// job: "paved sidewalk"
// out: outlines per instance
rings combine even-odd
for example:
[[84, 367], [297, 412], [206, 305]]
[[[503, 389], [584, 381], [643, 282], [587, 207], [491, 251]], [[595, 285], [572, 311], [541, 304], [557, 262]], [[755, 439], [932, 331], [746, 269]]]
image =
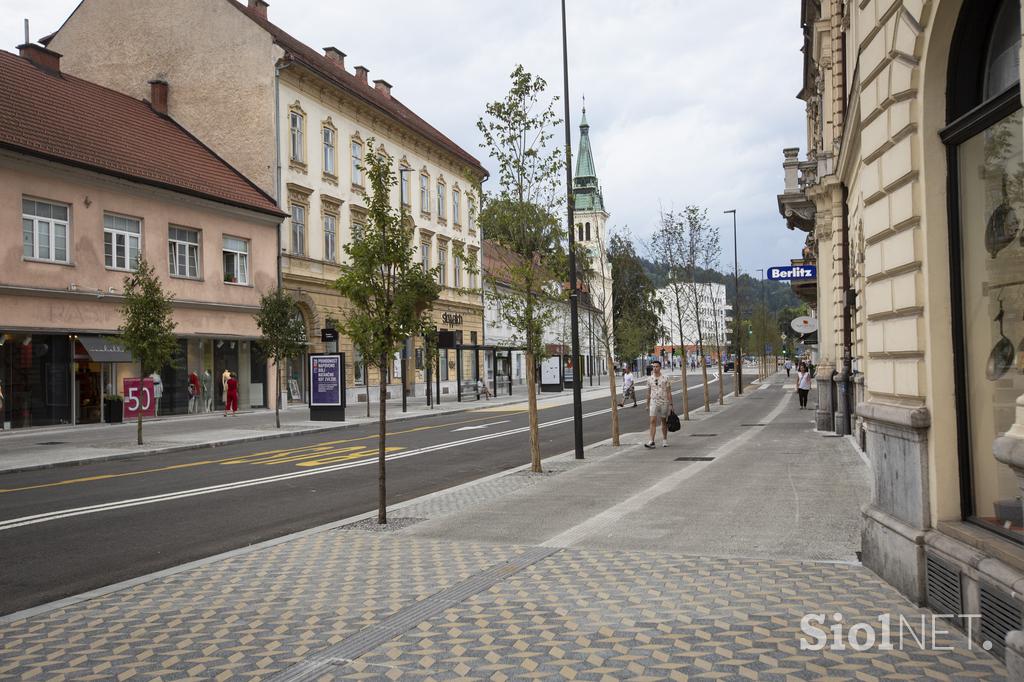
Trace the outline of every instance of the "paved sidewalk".
[[860, 621], [876, 625], [882, 613], [917, 623], [930, 612], [916, 608], [857, 562], [860, 505], [870, 493], [867, 466], [847, 440], [813, 433], [813, 412], [797, 411], [795, 395], [775, 376], [764, 387], [707, 414], [697, 411], [667, 449], [644, 450], [641, 433], [627, 436], [623, 447], [595, 446], [581, 462], [562, 455], [545, 460], [545, 473], [506, 472], [393, 507], [388, 531], [348, 521], [234, 552], [0, 621], [0, 679], [197, 680], [472, 679], [484, 680], [555, 679], [1004, 679], [1004, 666], [957, 633], [937, 633], [934, 648], [801, 651], [800, 619], [807, 613], [841, 614], [847, 626]]
[[[137, 445], [136, 422], [45, 428], [0, 432], [0, 473], [166, 453], [203, 446], [212, 447], [241, 442], [255, 441], [377, 423], [379, 414], [376, 403], [371, 403], [371, 417], [366, 417], [366, 403], [348, 406], [345, 423], [310, 421], [308, 407], [293, 405], [281, 412], [281, 429], [276, 428], [273, 410], [247, 411], [225, 418], [221, 412], [196, 415], [180, 415], [149, 419], [144, 422], [144, 446]], [[512, 396], [505, 394], [491, 399], [478, 401], [475, 394], [465, 395], [461, 403], [453, 396], [444, 396], [441, 403], [433, 408], [426, 407], [423, 396], [408, 400], [408, 412], [402, 413], [400, 400], [387, 402], [388, 422], [462, 412], [489, 406], [524, 403], [528, 400], [524, 386], [514, 386]], [[545, 405], [564, 404], [572, 401], [571, 388], [557, 394], [541, 394], [538, 399]], [[608, 385], [583, 386], [584, 399], [607, 395]]]

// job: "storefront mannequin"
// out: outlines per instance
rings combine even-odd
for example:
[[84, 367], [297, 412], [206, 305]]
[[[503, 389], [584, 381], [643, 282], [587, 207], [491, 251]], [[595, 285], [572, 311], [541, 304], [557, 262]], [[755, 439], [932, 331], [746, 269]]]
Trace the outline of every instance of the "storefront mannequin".
[[226, 404], [228, 385], [228, 380], [230, 379], [231, 373], [228, 369], [225, 369], [221, 376], [222, 388], [222, 401]]
[[154, 390], [155, 416], [159, 416], [160, 403], [163, 392], [163, 385], [161, 375], [155, 370], [150, 376], [153, 382]]
[[194, 371], [190, 371], [188, 378], [188, 384], [189, 406], [188, 410], [190, 414], [198, 413], [200, 409], [201, 394], [202, 390], [198, 374]]
[[205, 369], [201, 378], [202, 388], [202, 399], [205, 412], [213, 412], [213, 382], [211, 371], [207, 369]]

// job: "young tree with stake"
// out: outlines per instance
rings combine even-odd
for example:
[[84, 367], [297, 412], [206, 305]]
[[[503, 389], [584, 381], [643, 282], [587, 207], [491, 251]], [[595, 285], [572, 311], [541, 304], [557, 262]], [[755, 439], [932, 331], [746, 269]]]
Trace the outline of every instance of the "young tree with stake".
[[543, 330], [554, 320], [554, 305], [563, 298], [561, 274], [566, 271], [565, 232], [558, 215], [565, 197], [559, 192], [564, 158], [559, 148], [547, 149], [554, 129], [560, 122], [553, 108], [557, 96], [545, 105], [540, 102], [546, 87], [544, 80], [527, 72], [520, 64], [511, 74], [512, 86], [504, 99], [486, 105], [486, 118], [481, 118], [477, 125], [484, 138], [482, 145], [498, 163], [497, 189], [488, 196], [479, 216], [479, 223], [485, 237], [501, 247], [498, 255], [501, 278], [487, 272], [484, 279], [490, 296], [496, 299], [503, 319], [515, 332], [515, 341], [525, 349], [532, 472], [541, 472], [536, 393], [536, 374], [539, 360], [544, 356]]
[[283, 385], [282, 374], [283, 365], [286, 360], [301, 355], [308, 344], [304, 322], [298, 313], [294, 299], [281, 289], [275, 289], [261, 296], [260, 309], [254, 317], [261, 334], [258, 347], [260, 356], [273, 361], [278, 389], [275, 398], [275, 426], [280, 429], [280, 404]]
[[334, 286], [349, 301], [340, 324], [341, 331], [349, 337], [369, 366], [376, 366], [379, 372], [378, 523], [386, 523], [386, 408], [388, 364], [407, 338], [424, 329], [428, 309], [438, 299], [441, 288], [437, 281], [437, 269], [427, 270], [413, 260], [416, 250], [413, 243], [414, 229], [403, 208], [395, 209], [391, 202], [391, 190], [397, 183], [392, 159], [381, 147], [374, 151], [374, 139], [367, 140], [368, 152], [362, 166], [368, 182], [368, 190], [364, 200], [367, 210], [365, 226], [343, 248], [348, 257]]
[[[143, 377], [157, 370], [170, 362], [177, 347], [177, 341], [173, 333], [176, 325], [172, 318], [173, 304], [173, 295], [165, 292], [153, 268], [144, 257], [140, 257], [134, 272], [126, 275], [123, 281], [124, 299], [121, 307], [122, 323], [119, 329], [120, 341], [140, 364]], [[142, 414], [139, 410], [137, 417], [137, 444], [143, 445]]]

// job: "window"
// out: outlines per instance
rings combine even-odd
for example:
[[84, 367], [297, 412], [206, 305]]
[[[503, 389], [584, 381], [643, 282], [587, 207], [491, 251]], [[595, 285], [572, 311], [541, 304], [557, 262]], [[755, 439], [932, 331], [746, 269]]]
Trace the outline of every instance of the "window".
[[456, 289], [462, 287], [462, 260], [461, 255], [455, 254], [453, 260], [453, 285]]
[[399, 168], [400, 182], [400, 198], [401, 206], [406, 207], [411, 206], [411, 200], [409, 182], [409, 174], [411, 173], [411, 169], [405, 168]]
[[590, 241], [591, 237], [591, 227], [589, 222], [585, 222], [585, 239], [586, 241]]
[[947, 94], [948, 127], [940, 133], [949, 153], [949, 234], [952, 251], [960, 257], [952, 261], [951, 281], [954, 318], [955, 389], [958, 424], [962, 513], [971, 521], [1024, 543], [1021, 515], [1020, 465], [1003, 446], [994, 447], [995, 440], [1015, 426], [1016, 402], [1022, 393], [1017, 342], [1024, 336], [1021, 265], [1024, 243], [1018, 237], [1019, 216], [1024, 215], [1024, 200], [1020, 170], [1024, 163], [1024, 116], [1019, 93], [1020, 4], [1014, 0], [989, 3], [964, 3], [960, 20], [949, 59]]
[[440, 220], [446, 220], [446, 186], [443, 182], [439, 181], [437, 187], [437, 218]]
[[584, 229], [582, 224], [577, 224], [577, 229], [578, 235], [577, 240], [579, 241], [583, 241], [584, 237]]
[[468, 218], [467, 216], [468, 228], [470, 231], [475, 230], [475, 213], [476, 209], [474, 197], [468, 195], [467, 200]]
[[324, 244], [324, 259], [331, 262], [337, 261], [336, 252], [336, 240], [337, 218], [331, 214], [325, 214], [323, 218]]
[[25, 258], [44, 260], [64, 263], [68, 262], [69, 207], [65, 205], [23, 198], [23, 254]]
[[420, 194], [421, 212], [429, 215], [430, 211], [429, 181], [429, 177], [425, 174], [420, 174]]
[[430, 262], [430, 241], [423, 241], [420, 248], [421, 254], [421, 264], [424, 272], [428, 271], [431, 267]]
[[366, 384], [366, 366], [359, 351], [354, 349], [353, 354], [354, 385], [363, 386]]
[[336, 146], [335, 139], [336, 133], [334, 129], [325, 125], [322, 129], [323, 141], [323, 169], [324, 173], [332, 176], [336, 175]]
[[223, 237], [223, 256], [224, 278], [225, 282], [245, 285], [249, 284], [248, 264], [249, 242], [243, 239], [227, 236]]
[[298, 111], [293, 110], [289, 112], [290, 132], [290, 159], [300, 163], [304, 162], [304, 117], [302, 113]]
[[351, 148], [352, 178], [352, 185], [363, 186], [363, 176], [361, 166], [363, 147], [361, 143], [356, 141], [352, 141]]
[[104, 242], [105, 264], [107, 268], [134, 271], [138, 266], [141, 232], [141, 221], [133, 218], [109, 214], [104, 214]]
[[477, 257], [476, 252], [471, 251], [467, 261], [467, 267], [472, 269], [468, 273], [469, 288], [473, 289], [477, 288], [477, 278], [476, 265]]
[[199, 275], [199, 231], [180, 227], [170, 226], [168, 239], [169, 271], [170, 276], [198, 279]]
[[439, 269], [438, 276], [438, 283], [442, 286], [447, 286], [447, 247], [439, 244], [438, 249], [438, 265]]
[[291, 204], [291, 253], [295, 255], [305, 255], [305, 225], [306, 221], [305, 214], [305, 207], [298, 204]]
[[460, 213], [461, 201], [460, 203], [461, 193], [458, 189], [454, 189], [452, 197], [452, 217], [454, 225], [459, 225], [461, 222]]

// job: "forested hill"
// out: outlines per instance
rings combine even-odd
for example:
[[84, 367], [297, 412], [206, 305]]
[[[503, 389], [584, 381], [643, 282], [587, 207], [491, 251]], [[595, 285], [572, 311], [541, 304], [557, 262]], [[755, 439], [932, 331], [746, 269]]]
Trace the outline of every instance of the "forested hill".
[[[788, 282], [765, 281], [763, 294], [769, 311], [772, 315], [776, 315], [786, 307], [798, 307], [801, 303]], [[740, 284], [742, 296], [741, 303], [741, 311], [746, 318], [755, 306], [759, 305], [762, 297], [761, 280], [746, 274], [740, 274]], [[726, 288], [727, 300], [731, 304], [736, 300], [733, 274], [698, 268], [695, 277], [696, 282], [710, 282], [724, 284]], [[659, 289], [667, 285], [667, 270], [645, 258], [639, 257], [644, 269], [655, 288]]]

